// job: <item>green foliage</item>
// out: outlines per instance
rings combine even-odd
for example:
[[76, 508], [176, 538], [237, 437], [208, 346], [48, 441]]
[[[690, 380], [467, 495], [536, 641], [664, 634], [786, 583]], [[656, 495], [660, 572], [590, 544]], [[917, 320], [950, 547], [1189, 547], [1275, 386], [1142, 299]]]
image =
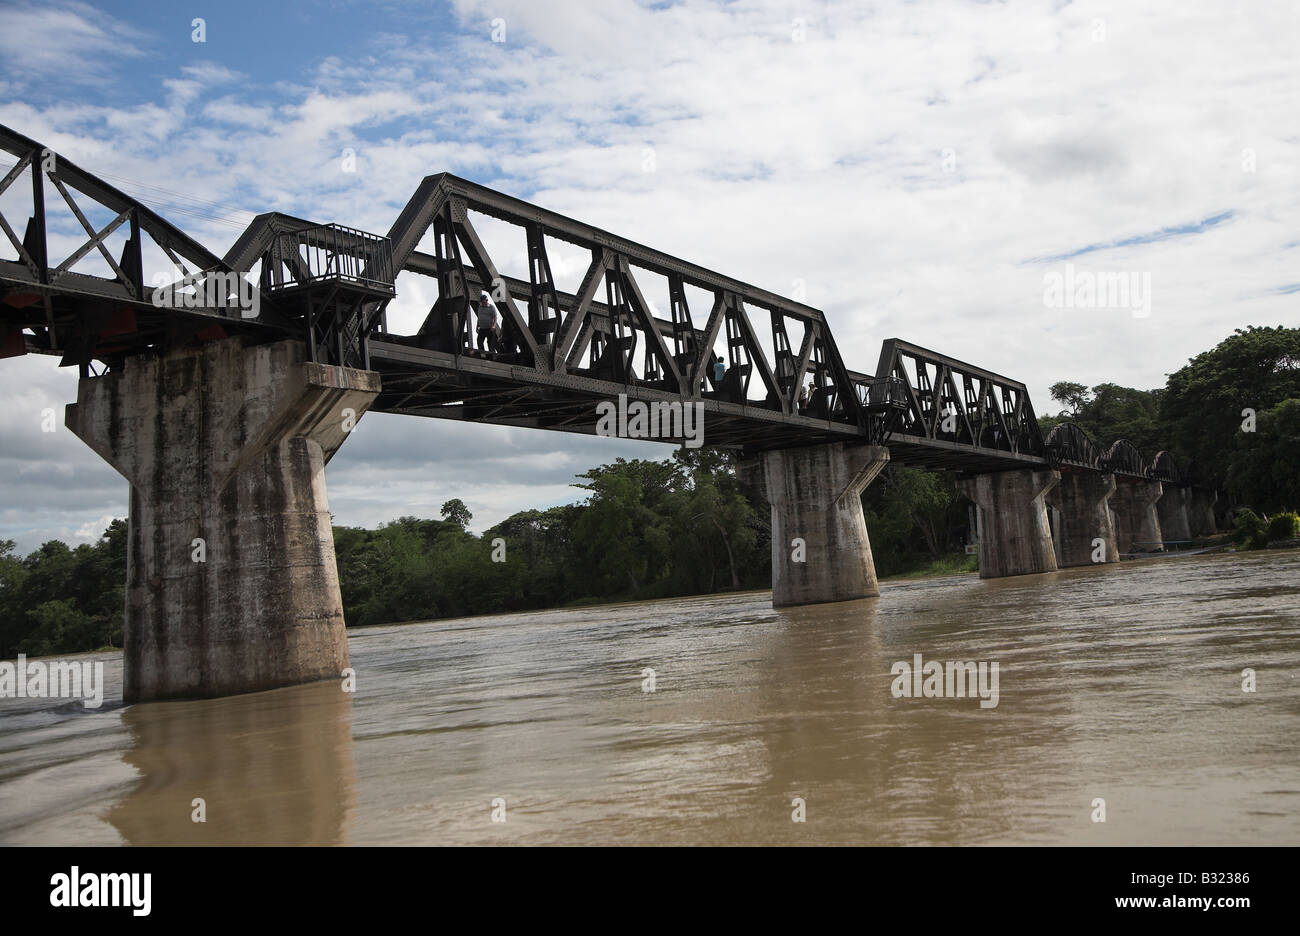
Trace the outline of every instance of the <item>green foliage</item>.
[[1300, 364], [1300, 328], [1253, 326], [1237, 330], [1214, 348], [1192, 358], [1187, 365], [1171, 375], [1163, 390], [1139, 390], [1106, 383], [1085, 391], [1081, 384], [1064, 381], [1051, 385], [1052, 397], [1070, 410], [1039, 421], [1044, 433], [1061, 421], [1072, 420], [1081, 426], [1103, 450], [1118, 439], [1128, 439], [1150, 461], [1160, 450], [1170, 450], [1182, 466], [1194, 464], [1198, 483], [1224, 485], [1238, 501], [1270, 513], [1300, 502]]
[[1269, 520], [1266, 531], [1266, 539], [1270, 542], [1293, 539], [1300, 535], [1300, 517], [1294, 512], [1282, 512], [1276, 514]]
[[465, 532], [459, 520], [470, 514], [459, 500], [444, 505], [445, 522], [405, 517], [374, 530], [335, 528], [335, 546], [346, 619], [350, 626], [511, 611], [632, 598], [648, 598], [764, 586], [770, 581], [764, 506], [756, 507], [734, 476], [729, 455], [684, 451], [667, 461], [621, 460], [583, 472], [574, 485], [590, 492], [585, 503], [518, 512], [477, 537]]
[[33, 629], [17, 644], [17, 652], [32, 655], [48, 655], [74, 651], [80, 648], [90, 648], [95, 642], [96, 621], [76, 607], [73, 601], [64, 599], [47, 601], [26, 613]]
[[[1161, 420], [1168, 432], [1171, 448], [1196, 461], [1203, 471], [1227, 481], [1236, 496], [1262, 509], [1277, 504], [1273, 484], [1288, 481], [1296, 485], [1295, 455], [1300, 454], [1300, 417], [1294, 408], [1277, 409], [1287, 401], [1300, 401], [1300, 328], [1251, 327], [1239, 329], [1213, 349], [1196, 356], [1184, 367], [1170, 376], [1161, 408]], [[1243, 410], [1251, 409], [1260, 417], [1255, 433], [1243, 432]], [[1266, 426], [1263, 417], [1268, 412], [1276, 421], [1272, 427]], [[1290, 458], [1289, 475], [1279, 460]], [[1237, 470], [1243, 470], [1248, 477], [1236, 479]], [[1281, 437], [1266, 439], [1268, 432], [1279, 433]]]
[[1044, 435], [1061, 422], [1074, 422], [1082, 428], [1103, 451], [1117, 440], [1128, 439], [1149, 460], [1166, 447], [1166, 431], [1160, 421], [1159, 409], [1164, 390], [1141, 390], [1110, 383], [1100, 384], [1088, 390], [1083, 384], [1072, 382], [1059, 382], [1051, 385], [1050, 390], [1053, 399], [1069, 408], [1055, 416], [1045, 416], [1039, 419], [1040, 428]]
[[958, 494], [953, 478], [947, 474], [927, 472], [890, 464], [864, 493], [864, 508], [877, 572], [881, 577], [912, 573], [926, 569], [962, 543], [968, 531], [967, 501]]
[[1052, 384], [1049, 391], [1053, 399], [1068, 408], [1068, 412], [1061, 415], [1073, 420], [1089, 400], [1087, 387], [1083, 384], [1075, 382], [1063, 381]]
[[978, 571], [978, 556], [961, 553], [951, 553], [940, 558], [927, 565], [902, 574], [897, 577], [908, 578], [914, 578], [975, 572]]
[[1268, 541], [1266, 522], [1250, 509], [1243, 509], [1237, 513], [1234, 523], [1234, 533], [1233, 538], [1235, 542], [1247, 549], [1263, 548]]
[[1124, 387], [1111, 383], [1103, 383], [1092, 388], [1092, 395], [1077, 413], [1074, 421], [1090, 435], [1103, 450], [1117, 440], [1126, 439], [1135, 445], [1148, 461], [1166, 446], [1165, 433], [1159, 421], [1159, 404], [1163, 391], [1153, 390], [1147, 391]]
[[11, 658], [20, 652], [33, 655], [78, 652], [108, 645], [121, 646], [127, 549], [127, 524], [121, 520], [114, 520], [97, 543], [80, 545], [73, 549], [58, 541], [49, 541], [20, 561], [13, 553], [13, 541], [0, 541], [0, 658]]
[[454, 522], [422, 519], [408, 516], [387, 523], [372, 531], [353, 528], [335, 528], [335, 550], [345, 614], [351, 624], [370, 624], [430, 618], [466, 613], [464, 592], [475, 584], [459, 578], [466, 550], [479, 542]]
[[462, 500], [455, 498], [444, 502], [439, 513], [446, 520], [456, 524], [464, 530], [472, 519], [472, 514]]
[[1038, 422], [1041, 433], [1045, 437], [1050, 431], [1054, 427], [1064, 422], [1071, 421], [1065, 416], [1059, 415], [1055, 416], [1051, 415], [1046, 415], [1038, 417]]
[[1300, 398], [1289, 398], [1268, 409], [1257, 413], [1254, 432], [1235, 432], [1235, 446], [1230, 450], [1227, 471], [1227, 486], [1240, 502], [1249, 503], [1264, 511], [1275, 511], [1300, 502]]

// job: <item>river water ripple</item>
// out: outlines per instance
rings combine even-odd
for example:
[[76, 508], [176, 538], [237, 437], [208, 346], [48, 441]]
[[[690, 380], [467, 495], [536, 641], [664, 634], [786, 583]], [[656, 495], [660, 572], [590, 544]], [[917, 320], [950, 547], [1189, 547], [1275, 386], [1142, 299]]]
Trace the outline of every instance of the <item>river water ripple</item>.
[[[970, 575], [884, 584], [880, 599], [775, 611], [764, 592], [368, 628], [350, 633], [358, 690], [349, 696], [332, 681], [225, 699], [121, 706], [121, 655], [87, 656], [106, 662], [107, 702], [96, 711], [69, 700], [0, 699], [0, 844], [340, 843], [365, 844], [1300, 844], [1300, 551], [1155, 560], [984, 582]], [[986, 708], [973, 698], [894, 698], [890, 667], [919, 653], [925, 660], [998, 662], [999, 704]], [[191, 822], [194, 798], [204, 798], [207, 822]], [[1257, 692], [1241, 691], [1245, 668], [1256, 671]], [[1095, 799], [1105, 800], [1106, 822], [1093, 822]], [[644, 691], [647, 668], [654, 671], [655, 692]], [[791, 821], [800, 798], [807, 821]]]

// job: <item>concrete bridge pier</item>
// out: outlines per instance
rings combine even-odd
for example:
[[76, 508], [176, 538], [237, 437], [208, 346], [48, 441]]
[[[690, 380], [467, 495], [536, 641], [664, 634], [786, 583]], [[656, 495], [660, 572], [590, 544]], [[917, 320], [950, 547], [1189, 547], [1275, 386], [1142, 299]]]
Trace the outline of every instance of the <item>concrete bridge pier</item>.
[[349, 661], [323, 468], [381, 389], [378, 374], [306, 362], [306, 344], [292, 340], [254, 346], [239, 337], [161, 354], [130, 357], [121, 372], [80, 380], [77, 403], [67, 407], [66, 425], [130, 482], [130, 527], [124, 639], [124, 700], [129, 703], [168, 698], [225, 696], [339, 676]]
[[1111, 501], [1111, 506], [1118, 545], [1122, 552], [1138, 551], [1142, 552], [1163, 551], [1163, 547], [1158, 545], [1164, 538], [1156, 504], [1163, 494], [1162, 482], [1120, 478]]
[[1110, 512], [1110, 500], [1117, 487], [1114, 474], [1089, 471], [1064, 471], [1059, 484], [1047, 493], [1045, 503], [1054, 510], [1057, 522], [1053, 532], [1057, 565], [1062, 568], [1081, 566], [1119, 561], [1119, 552]]
[[960, 480], [957, 487], [976, 505], [979, 546], [979, 570], [981, 578], [988, 578], [1056, 571], [1058, 567], [1045, 502], [1046, 495], [1056, 487], [1062, 478], [1060, 472], [1051, 470], [1015, 470], [978, 475]]
[[1216, 514], [1215, 507], [1219, 496], [1217, 491], [1198, 488], [1191, 488], [1188, 503], [1188, 513], [1190, 530], [1193, 537], [1212, 536], [1217, 532]]
[[850, 600], [878, 596], [879, 589], [861, 502], [861, 494], [890, 460], [886, 447], [838, 442], [798, 448], [761, 452], [738, 465], [739, 476], [771, 504], [773, 605], [778, 607]]
[[1185, 541], [1191, 538], [1188, 507], [1191, 492], [1189, 488], [1172, 484], [1164, 486], [1164, 490], [1156, 505], [1163, 538], [1172, 541]]

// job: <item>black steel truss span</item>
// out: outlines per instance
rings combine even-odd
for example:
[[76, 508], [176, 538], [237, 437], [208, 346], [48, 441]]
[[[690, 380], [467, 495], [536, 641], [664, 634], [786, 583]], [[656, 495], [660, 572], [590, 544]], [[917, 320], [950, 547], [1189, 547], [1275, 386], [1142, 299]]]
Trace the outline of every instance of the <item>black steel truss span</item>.
[[[756, 451], [836, 440], [888, 443], [896, 460], [920, 466], [977, 472], [1045, 465], [1043, 441], [1024, 385], [896, 339], [886, 341], [875, 375], [848, 371], [822, 311], [449, 174], [428, 176], [385, 236], [273, 213], [259, 215], [222, 259], [217, 257], [145, 206], [27, 138], [0, 126], [0, 146], [18, 160], [0, 183], [1, 193], [27, 172], [34, 203], [22, 240], [3, 216], [0, 225], [18, 259], [0, 261], [0, 356], [32, 350], [65, 354], [65, 363], [114, 365], [130, 354], [242, 331], [269, 340], [290, 336], [307, 341], [312, 360], [378, 370], [384, 378], [377, 410], [580, 432], [597, 432], [601, 402], [618, 400], [666, 409], [698, 408], [704, 419], [704, 443]], [[176, 276], [238, 275], [257, 291], [258, 315], [222, 304], [159, 307], [140, 258], [145, 235], [166, 255]], [[386, 325], [398, 273], [435, 278], [438, 298], [414, 335], [393, 335]], [[57, 191], [85, 231], [87, 241], [58, 263], [51, 261], [44, 200], [49, 189]], [[474, 220], [481, 215], [504, 223], [520, 240], [511, 256], [527, 257], [527, 276], [511, 276], [492, 257]], [[485, 290], [501, 319], [500, 343], [491, 354], [477, 354], [469, 299]], [[559, 287], [547, 243], [580, 248], [587, 258], [584, 275], [572, 292]], [[97, 230], [79, 208], [74, 190], [112, 218]], [[72, 269], [96, 251], [113, 275], [92, 275]], [[131, 232], [117, 257], [106, 240], [123, 224]], [[644, 290], [652, 277], [667, 288], [652, 305]], [[721, 378], [715, 372], [715, 350], [725, 356]]]
[[1153, 460], [1148, 470], [1149, 477], [1163, 482], [1181, 485], [1187, 483], [1187, 479], [1172, 454], [1167, 451], [1160, 451]]
[[1045, 452], [1050, 462], [1057, 468], [1064, 466], [1098, 469], [1100, 456], [1098, 449], [1086, 432], [1076, 424], [1071, 422], [1065, 422], [1052, 427], [1045, 440]]
[[[575, 374], [622, 384], [649, 386], [688, 396], [698, 391], [740, 404], [749, 399], [788, 415], [796, 412], [800, 385], [807, 378], [815, 387], [813, 410], [826, 418], [854, 425], [865, 423], [864, 407], [820, 311], [462, 179], [444, 174], [426, 178], [390, 231], [395, 268], [438, 278], [439, 298], [417, 335], [420, 347], [459, 354], [467, 347], [470, 328], [466, 299], [483, 289], [490, 293], [502, 320], [503, 359], [560, 377]], [[470, 215], [471, 210], [521, 229], [529, 261], [529, 280], [503, 275], [484, 245]], [[547, 238], [579, 247], [589, 253], [589, 264], [576, 293], [564, 293], [556, 285], [546, 247]], [[640, 270], [667, 279], [671, 320], [656, 319], [638, 281]], [[771, 322], [772, 358], [763, 349], [750, 310], [766, 310]], [[727, 351], [726, 376], [714, 386], [712, 351], [721, 337]], [[685, 287], [701, 289], [712, 298], [708, 311], [690, 308]], [[431, 229], [435, 238], [433, 255], [415, 249]], [[788, 336], [791, 326], [803, 332], [798, 354], [792, 350]], [[750, 394], [751, 383], [762, 396]]]
[[[0, 212], [0, 226], [17, 259], [0, 259], [0, 358], [30, 351], [62, 354], [64, 364], [79, 364], [87, 374], [97, 365], [111, 367], [134, 353], [244, 333], [263, 341], [292, 336], [307, 341], [311, 360], [365, 368], [365, 339], [393, 293], [392, 250], [386, 238], [336, 224], [320, 224], [275, 213], [259, 215], [223, 259], [218, 257], [144, 205], [33, 140], [0, 125], [0, 147], [17, 160], [0, 181], [1, 195], [25, 175], [30, 176], [31, 200], [24, 236], [19, 239], [9, 219]], [[46, 202], [57, 194], [85, 233], [85, 241], [61, 259], [53, 257]], [[98, 255], [111, 275], [76, 269]], [[129, 232], [119, 252], [110, 250], [108, 240], [124, 225]], [[97, 230], [88, 214], [112, 219]], [[145, 249], [156, 266], [161, 261], [163, 269], [146, 270]]]
[[[1044, 460], [1044, 443], [1027, 389], [1023, 384], [898, 339], [884, 341], [876, 372], [876, 380], [891, 378], [899, 383], [902, 410], [890, 441], [891, 452], [906, 463], [969, 470], [962, 454], [974, 449], [1012, 463], [1041, 465]], [[946, 459], [933, 457], [937, 449], [953, 453]]]
[[1047, 458], [1053, 467], [1063, 469], [1086, 469], [1110, 472], [1128, 480], [1157, 480], [1171, 485], [1190, 486], [1196, 482], [1194, 465], [1180, 465], [1171, 452], [1159, 451], [1149, 465], [1138, 450], [1129, 440], [1118, 440], [1103, 452], [1082, 428], [1070, 421], [1053, 426], [1046, 438], [1045, 447]]
[[[623, 395], [628, 401], [699, 406], [704, 415], [706, 444], [737, 446], [753, 451], [833, 440], [888, 441], [896, 458], [910, 464], [977, 471], [1043, 464], [1041, 441], [1024, 385], [895, 340], [887, 343], [890, 366], [872, 375], [848, 371], [822, 312], [794, 301], [448, 174], [426, 177], [389, 232], [395, 270], [435, 278], [438, 296], [415, 335], [392, 335], [383, 326], [367, 340], [370, 365], [384, 374], [384, 390], [375, 409], [580, 432], [597, 432], [599, 403]], [[895, 352], [945, 369], [940, 382], [971, 381], [977, 397], [959, 409], [965, 431], [945, 432], [946, 425], [925, 429], [916, 372], [894, 366]], [[516, 234], [515, 254], [528, 259], [527, 278], [507, 274], [490, 255], [473, 215], [504, 221]], [[470, 299], [487, 292], [501, 320], [500, 348], [495, 354], [476, 354]], [[547, 242], [578, 246], [587, 256], [585, 273], [572, 293], [559, 287], [553, 274]], [[668, 285], [654, 307], [642, 290], [649, 273]], [[719, 344], [725, 356], [723, 378], [715, 379], [712, 361]], [[687, 287], [709, 298], [705, 307], [692, 308]]]
[[[27, 176], [26, 221], [21, 239], [13, 226], [25, 222], [0, 214], [0, 228], [16, 259], [0, 258], [0, 358], [32, 351], [62, 355], [64, 365], [78, 364], [88, 373], [93, 362], [106, 366], [147, 348], [191, 341], [195, 336], [220, 337], [237, 332], [288, 328], [289, 323], [258, 295], [259, 317], [250, 319], [248, 306], [240, 307], [233, 268], [148, 207], [36, 141], [0, 125], [0, 148], [16, 160], [0, 180], [0, 194], [10, 191]], [[52, 237], [47, 218], [55, 205], [75, 219], [85, 239], [68, 252], [56, 248], [65, 239]], [[154, 258], [164, 258], [165, 270], [146, 271], [143, 256], [147, 246]], [[160, 290], [152, 272], [186, 288]], [[110, 249], [110, 239], [124, 229], [127, 234], [118, 251]], [[87, 260], [102, 259], [101, 273], [86, 272]], [[110, 219], [97, 228], [91, 216]]]

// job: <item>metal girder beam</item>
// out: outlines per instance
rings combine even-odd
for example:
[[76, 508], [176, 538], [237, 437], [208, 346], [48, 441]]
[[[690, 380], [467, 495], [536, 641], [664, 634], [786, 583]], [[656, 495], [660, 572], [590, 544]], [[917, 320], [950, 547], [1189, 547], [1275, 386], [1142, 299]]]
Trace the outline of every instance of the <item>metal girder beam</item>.
[[58, 154], [53, 153], [36, 141], [19, 134], [6, 126], [0, 125], [0, 148], [21, 159], [25, 155], [32, 157], [33, 176], [45, 175], [42, 154], [52, 157], [56, 177], [110, 210], [120, 212], [132, 207], [138, 210], [141, 227], [161, 246], [165, 245], [186, 255], [202, 269], [222, 269], [221, 260], [188, 235], [139, 202]]
[[[495, 284], [503, 281], [497, 268], [491, 259], [476, 231], [462, 207], [452, 202], [453, 226], [466, 250], [472, 265], [487, 282]], [[499, 296], [494, 288], [490, 294], [494, 303], [522, 342], [534, 367], [544, 370], [549, 369], [545, 357], [541, 352], [533, 335], [508, 290]]]
[[394, 269], [399, 270], [406, 268], [407, 261], [437, 215], [441, 212], [448, 197], [447, 177], [446, 173], [425, 177], [390, 229], [388, 236], [392, 245]]
[[125, 280], [119, 265], [102, 243], [103, 239], [125, 220], [131, 208], [126, 208], [101, 232], [97, 233], [78, 206], [59, 177], [51, 172], [49, 177], [91, 240], [51, 273], [51, 280], [62, 274], [73, 264], [92, 248], [97, 248], [101, 254], [131, 295], [135, 294], [134, 286]]
[[681, 392], [685, 392], [681, 375], [674, 357], [669, 351], [661, 333], [656, 325], [648, 304], [631, 274], [629, 266], [625, 258], [617, 257], [617, 273], [622, 279], [633, 315], [641, 324], [644, 333], [653, 353], [657, 356], [663, 369], [669, 376], [674, 388]]
[[743, 301], [738, 299], [734, 312], [747, 346], [751, 363], [755, 364], [771, 399], [778, 403], [780, 409], [787, 413], [790, 409], [788, 396], [778, 384], [751, 322], [745, 309]]
[[603, 277], [608, 261], [607, 251], [601, 248], [592, 251], [592, 260], [584, 276], [577, 293], [572, 300], [568, 314], [564, 316], [553, 350], [553, 368], [562, 374], [568, 368], [568, 356], [580, 331], [586, 323], [595, 296]]
[[700, 350], [696, 364], [691, 376], [691, 393], [697, 393], [712, 363], [712, 351], [727, 308], [725, 293], [720, 290], [715, 293], [715, 300], [699, 345]]
[[[946, 395], [954, 401], [970, 436], [970, 448], [985, 451], [994, 448], [1043, 460], [1043, 441], [1025, 385], [986, 370], [896, 339], [889, 339], [883, 344], [876, 377], [897, 377], [903, 381], [908, 395], [908, 417], [899, 433], [935, 440], [942, 417], [942, 400]], [[987, 428], [995, 429], [995, 445], [986, 445], [984, 437]], [[913, 381], [905, 364], [909, 360], [914, 364], [917, 381]], [[968, 403], [973, 400], [975, 409], [973, 421]], [[1015, 425], [1008, 424], [1008, 414]], [[931, 371], [935, 382], [930, 383]]]
[[766, 308], [777, 308], [791, 317], [825, 322], [820, 310], [721, 274], [603, 230], [447, 173], [425, 177], [389, 232], [396, 267], [401, 270], [433, 218], [430, 207], [437, 198], [454, 196], [468, 209], [520, 226], [532, 223], [541, 224], [548, 236], [589, 249], [606, 248], [625, 257], [634, 265], [666, 277], [675, 273], [687, 283], [709, 291], [723, 289], [742, 295], [746, 302]]

